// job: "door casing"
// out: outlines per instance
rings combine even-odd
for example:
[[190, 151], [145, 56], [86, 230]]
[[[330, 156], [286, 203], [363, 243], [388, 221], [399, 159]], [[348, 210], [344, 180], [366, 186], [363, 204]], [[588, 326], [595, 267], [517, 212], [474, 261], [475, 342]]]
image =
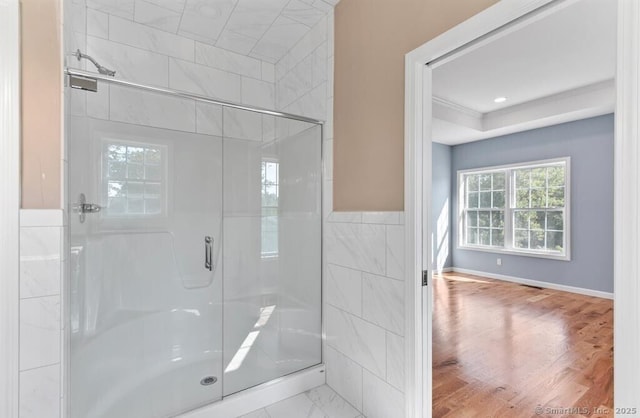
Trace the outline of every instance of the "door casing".
[[[579, 0], [503, 0], [407, 54], [405, 58], [405, 297], [406, 304], [405, 313], [405, 416], [409, 418], [430, 417], [432, 405], [432, 302], [431, 272], [429, 264], [431, 225], [431, 139], [432, 68], [428, 64], [437, 59], [452, 59], [458, 54], [477, 48], [527, 24], [557, 11]], [[614, 151], [615, 158], [614, 191], [614, 305], [614, 360], [617, 365], [614, 375], [614, 401], [617, 408], [638, 408], [637, 389], [640, 385], [640, 290], [640, 263], [637, 256], [640, 252], [640, 154], [640, 3], [635, 0], [613, 0], [618, 2], [618, 19], [615, 128]], [[422, 287], [422, 270], [429, 270], [428, 287]]]

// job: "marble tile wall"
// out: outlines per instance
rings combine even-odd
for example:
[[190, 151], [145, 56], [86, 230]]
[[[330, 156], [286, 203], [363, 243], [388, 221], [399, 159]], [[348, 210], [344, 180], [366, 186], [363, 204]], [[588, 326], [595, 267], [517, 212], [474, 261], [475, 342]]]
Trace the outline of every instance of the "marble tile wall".
[[[332, 124], [332, 108], [331, 103], [333, 99], [333, 62], [334, 48], [333, 41], [334, 19], [333, 11], [330, 11], [283, 56], [275, 65], [275, 76], [276, 108], [291, 113], [298, 114], [326, 121], [325, 128], [330, 128]], [[328, 129], [325, 133], [325, 139], [333, 139], [332, 129]]]
[[324, 324], [327, 337], [324, 352], [324, 361], [327, 367], [327, 384], [366, 416], [392, 418], [404, 416], [404, 284], [403, 280], [404, 246], [403, 212], [364, 212], [344, 213], [332, 212], [333, 166], [333, 124], [334, 14], [331, 12], [315, 26], [275, 65], [276, 95], [276, 107], [281, 110], [324, 120], [323, 159], [324, 166], [323, 211], [325, 215], [323, 239], [324, 251]]
[[86, 2], [92, 9], [161, 30], [249, 56], [275, 63], [313, 26], [339, 1], [336, 0], [181, 0], [73, 0]]
[[19, 418], [60, 418], [63, 404], [61, 386], [62, 378], [61, 357], [64, 331], [62, 317], [62, 279], [65, 266], [63, 214], [62, 210], [21, 210], [20, 246], [20, 333]]
[[[186, 33], [184, 18], [195, 19], [185, 8], [180, 30], [176, 34], [168, 2], [136, 4], [135, 8], [99, 0], [74, 0], [65, 4], [65, 37], [66, 61], [69, 66], [95, 71], [86, 61], [78, 61], [70, 54], [78, 48], [91, 55], [104, 66], [116, 70], [116, 78], [180, 90], [234, 102], [307, 116], [326, 121], [324, 134], [327, 178], [331, 178], [332, 128], [333, 74], [333, 9], [328, 2], [307, 0], [303, 1], [291, 0], [278, 19], [292, 22], [261, 29], [256, 23], [256, 36], [266, 33], [284, 31], [281, 35], [274, 33], [276, 42], [265, 35], [267, 46], [260, 48], [260, 40], [252, 53], [240, 54]], [[185, 100], [115, 86], [101, 85], [98, 93], [86, 94], [73, 91], [71, 106], [73, 114], [190, 132], [210, 133], [211, 123], [220, 126], [229, 123], [219, 111]], [[242, 33], [247, 34], [247, 22], [243, 22], [244, 8], [251, 8], [244, 2], [239, 2], [222, 34], [233, 34], [234, 25], [243, 26]], [[297, 24], [307, 28], [298, 33], [292, 30]], [[255, 19], [255, 11], [246, 10], [247, 18]], [[156, 16], [153, 11], [162, 6], [162, 16]], [[286, 50], [272, 54], [275, 47]], [[254, 123], [243, 118], [242, 124]], [[274, 62], [273, 56], [283, 57]], [[182, 12], [184, 5], [175, 8]]]
[[334, 212], [329, 214], [325, 227], [325, 331], [326, 335], [325, 362], [327, 369], [327, 384], [367, 417], [399, 418], [404, 416], [404, 287], [402, 261], [404, 257], [404, 217], [402, 212]]
[[[224, 100], [275, 110], [275, 63], [270, 60], [242, 54], [210, 44], [208, 40], [185, 32], [187, 27], [185, 20], [193, 19], [193, 28], [197, 33], [198, 16], [185, 11], [181, 21], [172, 18], [170, 8], [173, 2], [163, 2], [159, 5], [146, 2], [136, 2], [135, 10], [122, 7], [124, 3], [93, 0], [74, 0], [65, 4], [65, 45], [67, 65], [92, 71], [96, 70], [84, 61], [79, 62], [70, 54], [78, 48], [92, 56], [104, 66], [116, 70], [116, 78], [180, 90]], [[157, 95], [101, 86], [101, 92], [80, 100], [87, 103], [75, 106], [76, 114], [85, 114], [104, 119], [122, 120], [154, 126], [195, 132], [197, 128], [194, 105], [171, 97], [162, 101]], [[297, 43], [297, 37], [289, 35], [286, 45]], [[176, 33], [175, 26], [179, 23], [186, 28]], [[179, 17], [185, 7], [184, 2], [176, 12]]]
[[342, 398], [326, 384], [295, 396], [278, 402], [259, 410], [254, 411], [238, 418], [285, 418], [298, 417], [329, 418], [363, 418], [360, 412]]
[[[264, 107], [272, 108], [325, 120], [323, 142], [324, 168], [323, 200], [324, 222], [324, 313], [327, 338], [324, 353], [328, 385], [367, 417], [403, 417], [404, 352], [403, 213], [332, 213], [333, 101], [333, 11], [321, 17], [312, 17], [316, 23], [302, 38], [288, 44], [289, 51], [274, 64], [269, 44], [264, 46], [264, 57], [254, 54], [243, 55], [171, 32], [178, 23], [169, 16], [153, 19], [153, 1], [147, 4], [148, 10], [135, 9], [134, 17], [117, 9], [109, 9], [110, 1], [88, 0], [88, 9], [82, 0], [71, 3], [65, 39], [69, 50], [78, 47], [87, 50], [105, 65], [114, 67], [122, 77]], [[21, 372], [21, 417], [60, 417], [62, 371], [59, 352], [40, 354], [34, 341], [61, 344], [60, 289], [60, 270], [65, 263], [58, 253], [59, 260], [40, 254], [39, 262], [24, 267], [25, 281], [32, 270], [34, 279], [24, 285], [24, 318], [39, 325], [25, 323], [24, 368]], [[222, 108], [179, 100], [158, 104], [157, 97], [134, 97], [111, 87], [88, 97], [73, 109], [78, 114], [209, 134], [221, 134]], [[228, 114], [225, 120], [234, 137], [256, 136], [260, 131], [264, 141], [285, 134], [272, 118], [241, 121]], [[223, 32], [219, 37], [236, 46], [244, 41]], [[31, 225], [29, 231], [45, 238], [48, 232]], [[292, 8], [290, 20], [306, 19]], [[157, 106], [158, 112], [135, 113]], [[56, 225], [60, 237], [64, 228]], [[29, 326], [38, 329], [30, 334]], [[285, 129], [294, 129], [291, 123]]]

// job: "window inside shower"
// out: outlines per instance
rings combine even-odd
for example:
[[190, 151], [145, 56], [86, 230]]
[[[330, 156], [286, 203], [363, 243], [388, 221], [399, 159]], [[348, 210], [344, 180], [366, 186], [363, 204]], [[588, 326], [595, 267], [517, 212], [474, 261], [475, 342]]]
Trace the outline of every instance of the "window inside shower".
[[146, 216], [160, 216], [166, 212], [166, 204], [167, 188], [166, 179], [167, 163], [166, 159], [167, 151], [166, 147], [157, 145], [126, 142], [114, 140], [104, 141], [102, 161], [103, 165], [103, 199], [107, 201], [110, 210], [107, 216], [120, 216], [124, 217], [133, 215]]
[[279, 179], [279, 163], [275, 160], [270, 160], [263, 160], [262, 165], [262, 236], [261, 241], [262, 243], [261, 254], [263, 258], [270, 257], [278, 257], [278, 223]]

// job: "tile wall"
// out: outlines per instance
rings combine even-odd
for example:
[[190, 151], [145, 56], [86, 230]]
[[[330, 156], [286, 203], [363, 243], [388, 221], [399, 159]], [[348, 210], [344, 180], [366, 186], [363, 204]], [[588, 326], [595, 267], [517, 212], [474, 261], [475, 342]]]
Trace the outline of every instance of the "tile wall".
[[[325, 120], [323, 142], [324, 170], [323, 198], [324, 222], [324, 310], [326, 339], [324, 357], [327, 368], [327, 383], [367, 417], [403, 417], [404, 348], [403, 275], [403, 213], [332, 213], [334, 16], [331, 9], [298, 39], [289, 32], [284, 55], [267, 45], [259, 52], [237, 53], [214, 45], [183, 28], [174, 33], [175, 18], [153, 19], [152, 2], [136, 2], [135, 14], [109, 6], [111, 2], [74, 0], [65, 7], [65, 51], [81, 49], [92, 55], [105, 66], [115, 68], [121, 78], [288, 112]], [[63, 333], [61, 279], [65, 261], [62, 255], [64, 230], [62, 211], [24, 213], [21, 231], [21, 336], [20, 417], [61, 418], [63, 369], [61, 360]], [[137, 93], [113, 86], [85, 99], [75, 96], [71, 102], [73, 114], [220, 136], [222, 111], [219, 107], [175, 98]], [[276, 135], [268, 118], [236, 118], [232, 112], [225, 115], [225, 127], [234, 137]], [[237, 51], [243, 40], [223, 31], [220, 39]], [[86, 67], [68, 56], [68, 64]], [[321, 0], [301, 0], [309, 5]]]
[[325, 315], [327, 384], [369, 418], [399, 418], [404, 416], [404, 296], [405, 284], [403, 280], [404, 244], [404, 214], [400, 212], [334, 212], [329, 215], [325, 229], [325, 246], [326, 260], [324, 280], [325, 290]]
[[62, 279], [65, 262], [63, 214], [63, 210], [21, 210], [20, 244], [20, 335], [19, 418], [57, 418], [61, 416], [62, 378], [61, 356], [63, 340], [62, 301]]
[[404, 407], [404, 216], [403, 212], [360, 212], [348, 213], [332, 212], [333, 168], [333, 118], [334, 14], [329, 13], [326, 27], [320, 24], [316, 26], [276, 64], [276, 107], [282, 110], [325, 120], [323, 145], [324, 165], [323, 207], [325, 217], [323, 237], [324, 252], [323, 281], [324, 301], [323, 309], [326, 339], [324, 350], [324, 361], [327, 367], [327, 384], [366, 416], [390, 418], [404, 417]]

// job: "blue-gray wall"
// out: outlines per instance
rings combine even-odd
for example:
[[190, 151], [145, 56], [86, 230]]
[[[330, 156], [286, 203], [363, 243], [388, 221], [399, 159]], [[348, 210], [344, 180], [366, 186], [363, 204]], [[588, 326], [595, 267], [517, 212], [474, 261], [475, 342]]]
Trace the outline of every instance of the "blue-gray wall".
[[432, 152], [433, 157], [432, 174], [432, 269], [436, 271], [440, 271], [444, 268], [452, 267], [452, 254], [451, 254], [453, 238], [450, 229], [452, 210], [450, 196], [452, 188], [452, 147], [450, 146], [437, 143], [433, 143]]
[[[613, 157], [614, 119], [613, 114], [597, 117], [460, 145], [452, 147], [451, 196], [453, 214], [457, 214], [457, 171], [467, 169], [571, 156], [571, 261], [562, 261], [522, 256], [457, 249], [457, 223], [452, 221], [453, 253], [453, 263], [455, 267], [511, 276], [613, 293]], [[496, 266], [497, 257], [502, 258], [502, 266]]]

